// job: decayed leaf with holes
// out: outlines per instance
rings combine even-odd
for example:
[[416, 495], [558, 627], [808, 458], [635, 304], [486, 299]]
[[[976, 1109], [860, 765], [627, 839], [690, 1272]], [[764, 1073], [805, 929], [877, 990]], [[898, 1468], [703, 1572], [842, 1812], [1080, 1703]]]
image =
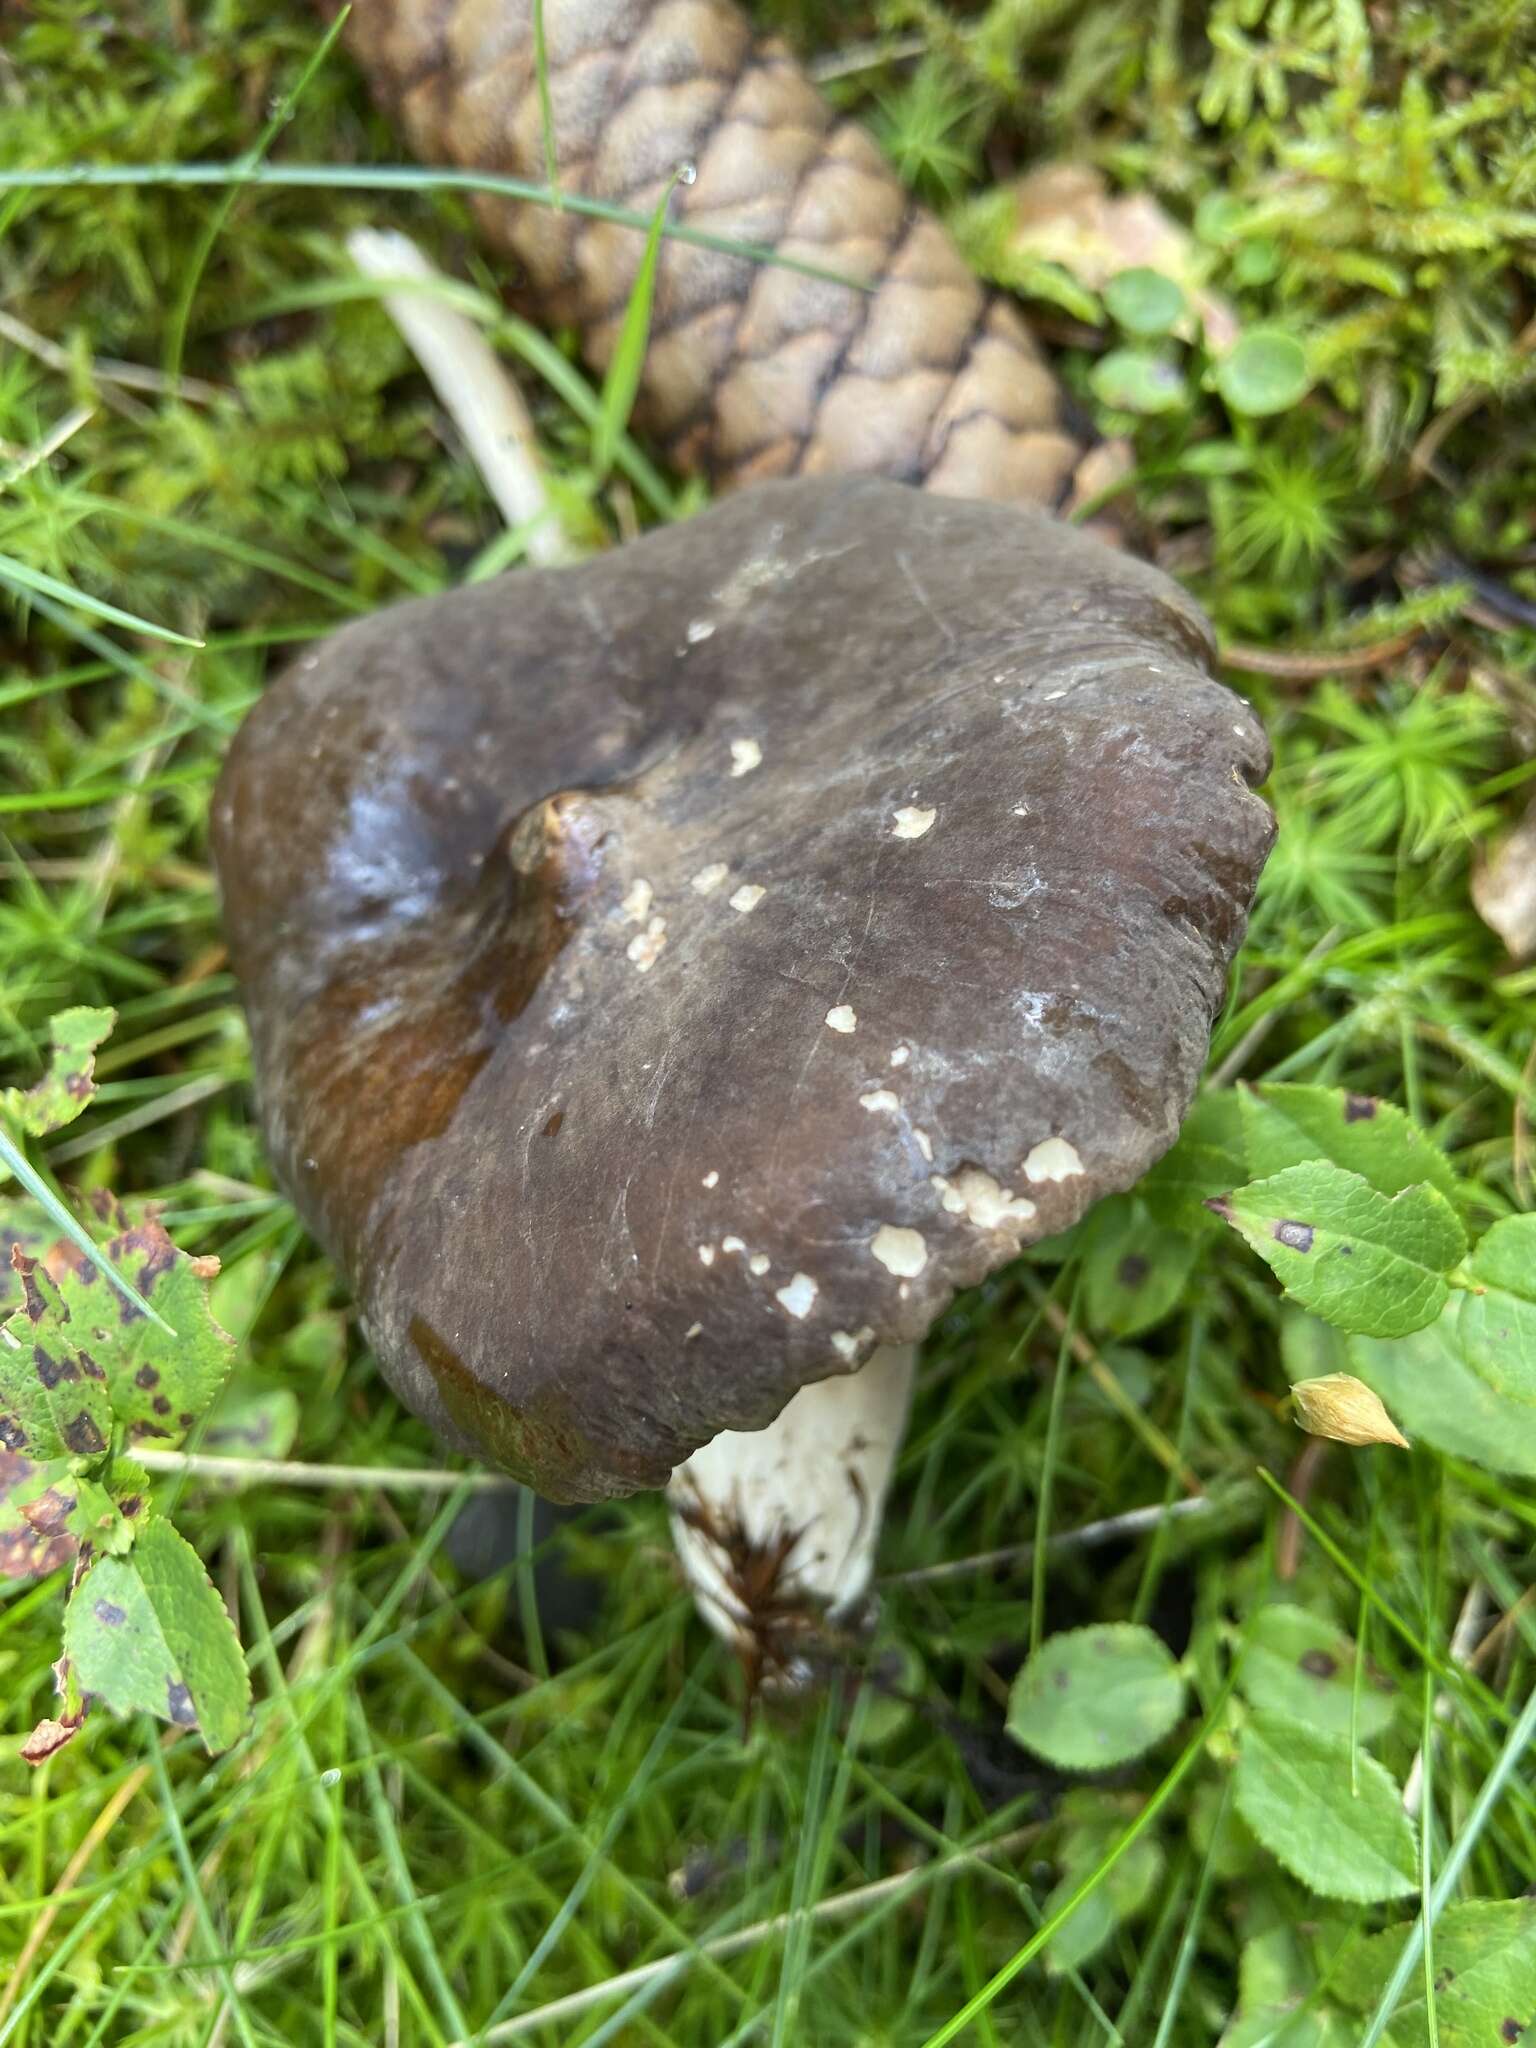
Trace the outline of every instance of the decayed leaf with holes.
[[75, 1007], [61, 1012], [51, 1019], [50, 1030], [53, 1048], [45, 1076], [29, 1089], [10, 1088], [0, 1093], [0, 1115], [31, 1136], [47, 1136], [79, 1116], [95, 1095], [94, 1050], [110, 1033], [116, 1022], [116, 1012], [106, 1008]]
[[[157, 1222], [146, 1221], [121, 1231], [103, 1247], [107, 1257], [176, 1332], [170, 1336], [110, 1287], [93, 1264], [67, 1242], [54, 1245], [43, 1262], [23, 1257], [18, 1268], [27, 1291], [23, 1305], [5, 1328], [21, 1349], [0, 1345], [0, 1441], [7, 1426], [6, 1397], [22, 1431], [34, 1430], [40, 1389], [48, 1393], [60, 1418], [49, 1448], [39, 1450], [35, 1437], [9, 1446], [32, 1455], [92, 1455], [104, 1449], [114, 1419], [129, 1443], [147, 1440], [174, 1446], [212, 1402], [226, 1378], [232, 1355], [232, 1342], [212, 1319], [207, 1286], [218, 1270], [218, 1261], [182, 1254]], [[80, 1421], [82, 1390], [93, 1400]]]
[[76, 1551], [75, 1538], [65, 1529], [41, 1531], [23, 1508], [48, 1483], [51, 1467], [41, 1466], [15, 1452], [0, 1448], [0, 1580], [21, 1581], [47, 1576], [72, 1561]]
[[126, 1557], [104, 1557], [76, 1586], [65, 1617], [64, 1649], [81, 1691], [120, 1715], [143, 1710], [179, 1726], [198, 1727], [211, 1754], [231, 1746], [242, 1732], [251, 1699], [248, 1673], [225, 1608], [196, 1552], [163, 1517], [151, 1516]]

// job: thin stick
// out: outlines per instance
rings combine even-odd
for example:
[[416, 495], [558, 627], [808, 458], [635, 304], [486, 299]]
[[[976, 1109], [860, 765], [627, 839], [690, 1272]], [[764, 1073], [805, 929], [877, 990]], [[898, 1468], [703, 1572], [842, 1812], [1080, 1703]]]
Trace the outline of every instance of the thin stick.
[[[1481, 1580], [1474, 1580], [1467, 1590], [1449, 1646], [1449, 1661], [1463, 1668], [1471, 1668], [1478, 1639], [1488, 1612], [1489, 1596]], [[1422, 1744], [1414, 1755], [1402, 1796], [1402, 1805], [1410, 1819], [1418, 1818], [1423, 1796], [1424, 1754]], [[1434, 1700], [1433, 1717], [1436, 1722], [1446, 1722], [1453, 1712], [1453, 1703], [1448, 1692], [1442, 1689]]]
[[382, 304], [406, 340], [458, 428], [474, 464], [510, 527], [527, 531], [527, 555], [538, 566], [555, 566], [575, 559], [571, 542], [554, 517], [542, 476], [532, 422], [518, 390], [479, 329], [435, 292], [448, 281], [409, 238], [397, 232], [360, 229], [347, 236], [347, 248], [357, 267], [373, 280], [405, 288], [384, 291]]
[[[206, 404], [235, 395], [232, 390], [189, 375], [170, 378], [151, 368], [115, 359], [92, 359], [89, 367], [94, 378], [102, 385], [142, 391]], [[77, 367], [69, 352], [9, 312], [0, 309], [0, 335], [57, 372], [69, 374]], [[117, 397], [113, 391], [103, 390], [103, 400], [129, 417], [141, 420], [151, 417], [144, 407]]]
[[[1167, 1503], [1155, 1503], [1051, 1535], [1046, 1544], [1047, 1554], [1096, 1549], [1126, 1537], [1142, 1534], [1166, 1522], [1195, 1518], [1214, 1512], [1218, 1503], [1207, 1495]], [[901, 1572], [881, 1575], [881, 1586], [933, 1583], [984, 1570], [1028, 1565], [1035, 1555], [1035, 1544], [1031, 1541]]]
[[95, 416], [95, 408], [82, 405], [69, 412], [36, 444], [22, 452], [0, 472], [0, 486], [9, 487], [20, 481], [48, 460]]
[[1218, 656], [1223, 665], [1284, 680], [1309, 681], [1333, 674], [1364, 673], [1380, 668], [1410, 649], [1423, 636], [1424, 628], [1415, 625], [1372, 645], [1337, 649], [1266, 649], [1232, 643], [1222, 644]]
[[[811, 1908], [782, 1912], [725, 1935], [628, 1970], [504, 2021], [476, 2036], [475, 2048], [518, 2038], [561, 2021], [568, 2021], [615, 1996], [634, 1991], [661, 1978], [683, 1975], [700, 1957], [715, 1960], [733, 1955], [798, 1927], [847, 1917], [955, 1866], [999, 1859], [1034, 1838], [1039, 1830], [1027, 1826], [999, 1837], [995, 1842], [956, 1850], [912, 1869], [821, 1900]], [[467, 2040], [449, 2044], [449, 2048], [473, 2048]]]
[[394, 1492], [447, 1495], [461, 1489], [470, 1494], [513, 1490], [519, 1483], [504, 1474], [488, 1472], [466, 1473], [440, 1468], [387, 1468], [378, 1466], [317, 1464], [278, 1459], [234, 1457], [203, 1453], [166, 1451], [135, 1445], [131, 1453], [135, 1461], [151, 1472], [222, 1481], [240, 1487], [271, 1482], [315, 1490], [376, 1487]]

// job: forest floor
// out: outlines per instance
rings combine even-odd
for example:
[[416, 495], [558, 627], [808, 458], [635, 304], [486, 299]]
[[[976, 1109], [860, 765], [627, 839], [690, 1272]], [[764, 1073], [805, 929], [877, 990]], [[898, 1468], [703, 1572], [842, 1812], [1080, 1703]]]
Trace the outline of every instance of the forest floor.
[[[27, 184], [26, 170], [235, 162], [262, 138], [270, 166], [405, 163], [351, 65], [299, 1], [39, 0], [14, 12], [0, 59], [0, 583], [15, 600], [0, 680], [0, 1072], [27, 1087], [46, 1064], [49, 1019], [77, 1004], [116, 1011], [84, 1117], [27, 1146], [51, 1202], [104, 1190], [222, 1268], [211, 1301], [239, 1356], [204, 1449], [248, 1434], [296, 1472], [234, 1489], [172, 1474], [156, 1490], [235, 1615], [255, 1690], [249, 1730], [213, 1761], [189, 1731], [101, 1710], [35, 1770], [20, 1746], [54, 1700], [68, 1569], [0, 1584], [0, 2044], [642, 2044], [921, 2048], [942, 2041], [1258, 2048], [1490, 2048], [1536, 2026], [1536, 1799], [1520, 1766], [1536, 1659], [1536, 1306], [1508, 1282], [1531, 1343], [1490, 1424], [1426, 1339], [1344, 1335], [1294, 1302], [1219, 1218], [1127, 1196], [958, 1301], [931, 1338], [880, 1556], [879, 1634], [838, 1648], [838, 1678], [743, 1722], [740, 1674], [693, 1614], [654, 1496], [536, 1524], [530, 1501], [498, 1497], [513, 1556], [475, 1577], [459, 1468], [384, 1388], [337, 1279], [273, 1184], [252, 1107], [246, 1025], [222, 947], [206, 834], [211, 788], [233, 730], [295, 648], [384, 603], [516, 567], [522, 551], [344, 241], [358, 225], [402, 227], [452, 276], [527, 397], [563, 526], [584, 552], [699, 505], [626, 431], [603, 466], [604, 398], [567, 348], [506, 311], [462, 201], [421, 173], [388, 193], [283, 185]], [[1273, 740], [1279, 837], [1213, 1043], [1201, 1128], [1267, 1143], [1260, 1112], [1326, 1119], [1344, 1091], [1402, 1107], [1405, 1145], [1472, 1237], [1533, 1207], [1536, 979], [1489, 926], [1520, 880], [1497, 856], [1536, 788], [1536, 24], [1511, 0], [1177, 4], [761, 0], [987, 272], [1022, 297], [1091, 417], [1135, 443], [1127, 506], [1145, 546], [1202, 601]], [[1170, 230], [1146, 260], [1202, 295], [1199, 325], [1025, 234], [1016, 180], [1050, 158], [1095, 166], [1107, 195], [1150, 195]], [[1140, 1706], [1101, 1700], [1117, 1762], [1088, 1774], [1017, 1702], [1031, 1656], [1078, 1678], [1082, 1642], [1115, 1645]], [[1412, 1451], [1319, 1444], [1297, 1430], [1286, 1383], [1339, 1370], [1403, 1390]], [[1138, 1508], [1151, 1513], [1097, 1549], [1080, 1532]]]

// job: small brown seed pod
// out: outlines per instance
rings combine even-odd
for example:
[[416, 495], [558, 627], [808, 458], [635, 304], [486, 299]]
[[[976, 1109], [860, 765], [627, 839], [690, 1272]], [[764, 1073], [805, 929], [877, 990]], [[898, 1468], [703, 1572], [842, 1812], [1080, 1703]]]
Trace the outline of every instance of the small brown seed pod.
[[[846, 472], [883, 475], [946, 494], [1068, 507], [1098, 483], [1090, 440], [1014, 307], [977, 281], [943, 226], [908, 195], [866, 132], [829, 106], [780, 42], [758, 38], [732, 0], [544, 0], [547, 76], [561, 191], [648, 212], [685, 165], [671, 208], [675, 224], [764, 248], [860, 285], [846, 285], [669, 238], [661, 255], [638, 421], [678, 469], [705, 474], [717, 491], [764, 479]], [[424, 161], [543, 180], [546, 143], [530, 0], [370, 0], [353, 10], [347, 37], [378, 98]], [[645, 247], [635, 229], [573, 211], [481, 193], [472, 201], [486, 238], [518, 261], [525, 304], [543, 323], [575, 325], [588, 361], [600, 370], [610, 360]]]

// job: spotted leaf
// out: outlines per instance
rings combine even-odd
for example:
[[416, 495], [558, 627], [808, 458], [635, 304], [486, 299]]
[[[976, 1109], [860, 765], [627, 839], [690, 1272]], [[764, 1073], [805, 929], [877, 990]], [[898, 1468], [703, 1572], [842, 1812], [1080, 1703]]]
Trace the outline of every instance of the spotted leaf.
[[47, 1576], [70, 1562], [76, 1553], [75, 1541], [66, 1528], [40, 1531], [27, 1511], [37, 1496], [68, 1469], [63, 1459], [41, 1466], [14, 1452], [0, 1448], [0, 1580], [22, 1581]]
[[22, 1304], [0, 1331], [0, 1447], [39, 1462], [62, 1457], [95, 1457], [107, 1451], [112, 1427], [112, 1409], [102, 1357], [103, 1345], [88, 1322], [75, 1318], [63, 1292], [40, 1261], [15, 1246], [10, 1261], [22, 1290]]
[[1414, 1185], [1426, 1182], [1454, 1201], [1462, 1190], [1445, 1155], [1400, 1107], [1377, 1098], [1341, 1089], [1302, 1084], [1267, 1083], [1237, 1089], [1250, 1177], [1263, 1178], [1293, 1166], [1321, 1159], [1360, 1174], [1381, 1194], [1391, 1197]]
[[1287, 1293], [1340, 1330], [1394, 1338], [1424, 1327], [1439, 1315], [1449, 1295], [1447, 1276], [1466, 1253], [1466, 1236], [1452, 1206], [1436, 1188], [1414, 1185], [1389, 1198], [1373, 1188], [1361, 1174], [1318, 1160], [1258, 1179], [1211, 1205], [1273, 1269]]
[[[222, 1388], [232, 1356], [232, 1342], [212, 1319], [207, 1286], [219, 1268], [215, 1260], [191, 1258], [177, 1250], [157, 1221], [146, 1221], [120, 1231], [103, 1247], [108, 1258], [152, 1304], [174, 1334], [160, 1328], [106, 1283], [97, 1267], [68, 1243], [57, 1243], [45, 1262], [26, 1261], [32, 1291], [6, 1329], [55, 1369], [59, 1355], [88, 1358], [99, 1375], [102, 1411], [96, 1418], [104, 1439], [113, 1418], [129, 1442], [150, 1441], [163, 1446], [178, 1444]], [[75, 1455], [89, 1455], [89, 1443], [63, 1445]], [[0, 1388], [5, 1387], [6, 1353], [0, 1346]]]
[[211, 1754], [230, 1747], [242, 1733], [251, 1700], [248, 1674], [229, 1616], [194, 1549], [162, 1517], [151, 1515], [125, 1557], [105, 1556], [76, 1586], [65, 1617], [64, 1648], [81, 1690], [118, 1715], [145, 1710], [173, 1724], [198, 1728]]
[[59, 1013], [51, 1021], [52, 1051], [44, 1077], [29, 1089], [10, 1088], [0, 1093], [0, 1114], [30, 1136], [46, 1136], [76, 1119], [95, 1095], [94, 1064], [96, 1047], [109, 1035], [117, 1019], [114, 1010], [77, 1007]]

